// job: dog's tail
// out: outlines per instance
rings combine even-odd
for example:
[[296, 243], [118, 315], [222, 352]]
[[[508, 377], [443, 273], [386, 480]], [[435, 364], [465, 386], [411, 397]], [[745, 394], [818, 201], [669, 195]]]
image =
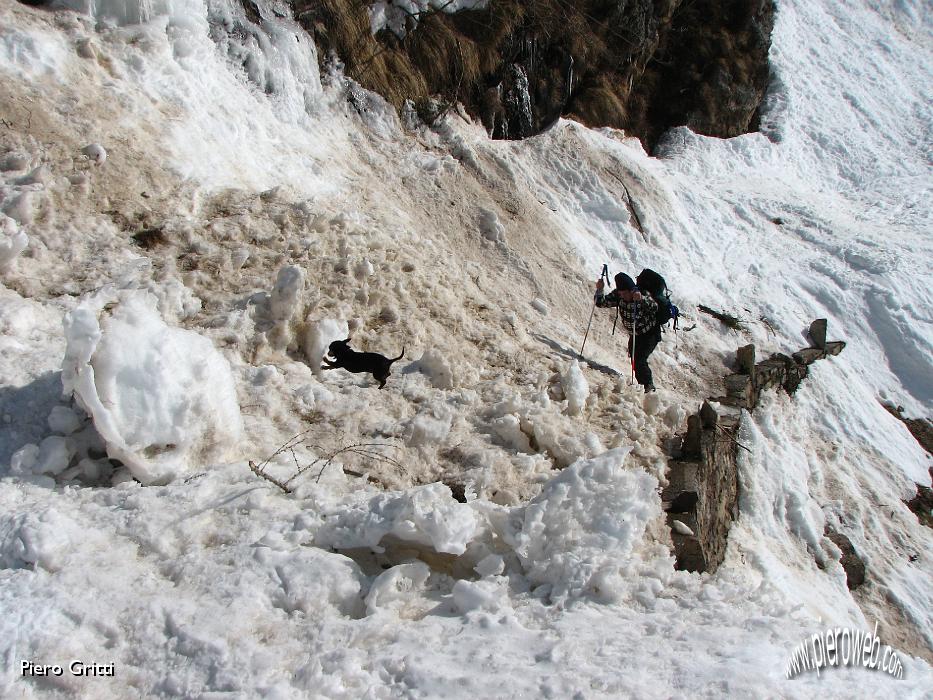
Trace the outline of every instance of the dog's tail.
[[403, 358], [405, 353], [406, 346], [404, 345], [403, 344], [403, 349], [400, 355], [394, 358], [391, 358], [390, 361], [394, 363], [396, 361]]

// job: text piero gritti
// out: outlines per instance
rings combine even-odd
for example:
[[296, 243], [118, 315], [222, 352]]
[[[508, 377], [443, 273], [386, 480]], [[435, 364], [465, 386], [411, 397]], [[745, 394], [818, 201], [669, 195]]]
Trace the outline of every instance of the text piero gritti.
[[63, 676], [66, 672], [72, 676], [85, 677], [115, 677], [115, 663], [90, 663], [75, 659], [65, 666], [58, 664], [37, 664], [23, 659], [20, 663], [22, 676]]

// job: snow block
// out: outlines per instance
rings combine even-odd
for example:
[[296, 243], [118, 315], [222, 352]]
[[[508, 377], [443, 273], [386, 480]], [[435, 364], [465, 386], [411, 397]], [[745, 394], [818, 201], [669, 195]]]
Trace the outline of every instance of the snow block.
[[29, 239], [25, 232], [19, 229], [17, 222], [4, 214], [0, 213], [0, 272], [5, 272], [9, 270], [16, 259], [28, 245]]
[[642, 469], [624, 469], [624, 461], [631, 447], [613, 449], [591, 459], [577, 461], [546, 483], [540, 495], [523, 508], [514, 510], [512, 518], [521, 523], [510, 542], [530, 581], [536, 585], [551, 585], [551, 600], [588, 595], [606, 595], [615, 576], [626, 568], [636, 546], [643, 540], [646, 525], [659, 514], [656, 494], [657, 480]]
[[[70, 393], [91, 418], [106, 446], [108, 455], [124, 463], [136, 479], [145, 484], [163, 484], [231, 456], [242, 434], [242, 421], [231, 366], [208, 339], [192, 331], [167, 326], [156, 309], [157, 300], [146, 292], [106, 293], [85, 302], [65, 317], [66, 352], [61, 376], [66, 395]], [[114, 306], [109, 313], [103, 310], [104, 305]]]
[[331, 342], [348, 338], [350, 335], [347, 321], [340, 319], [323, 319], [315, 321], [309, 320], [304, 342], [304, 350], [308, 363], [316, 377], [323, 378], [322, 361], [324, 356], [328, 351]]

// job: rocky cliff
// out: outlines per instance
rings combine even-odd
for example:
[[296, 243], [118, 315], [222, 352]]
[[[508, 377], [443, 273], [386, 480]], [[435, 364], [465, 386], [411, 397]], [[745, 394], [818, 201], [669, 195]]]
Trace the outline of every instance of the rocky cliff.
[[485, 9], [448, 13], [429, 11], [408, 16], [404, 32], [385, 28], [372, 35], [369, 1], [363, 0], [293, 0], [296, 15], [318, 44], [322, 62], [339, 59], [348, 75], [400, 108], [409, 100], [426, 120], [459, 101], [495, 138], [523, 138], [542, 131], [563, 115], [593, 126], [613, 126], [637, 136], [651, 150], [666, 129], [683, 124], [700, 133], [726, 138], [757, 129], [758, 111], [769, 80], [768, 56], [774, 13], [774, 0], [491, 0]]

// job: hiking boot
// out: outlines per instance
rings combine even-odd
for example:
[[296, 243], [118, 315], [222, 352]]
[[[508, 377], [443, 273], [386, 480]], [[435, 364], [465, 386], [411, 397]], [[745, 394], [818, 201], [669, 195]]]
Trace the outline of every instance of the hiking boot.
[[651, 393], [656, 391], [656, 387], [651, 383], [644, 385], [644, 388], [645, 394]]

